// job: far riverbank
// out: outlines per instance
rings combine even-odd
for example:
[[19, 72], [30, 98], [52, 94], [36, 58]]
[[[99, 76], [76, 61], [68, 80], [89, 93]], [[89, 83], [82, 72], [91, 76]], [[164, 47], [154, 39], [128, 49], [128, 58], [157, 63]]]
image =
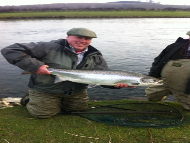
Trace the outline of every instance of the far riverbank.
[[190, 12], [188, 11], [44, 11], [42, 12], [18, 12], [4, 13], [0, 13], [0, 19], [31, 19], [50, 18], [62, 18], [60, 19], [67, 18], [190, 18]]

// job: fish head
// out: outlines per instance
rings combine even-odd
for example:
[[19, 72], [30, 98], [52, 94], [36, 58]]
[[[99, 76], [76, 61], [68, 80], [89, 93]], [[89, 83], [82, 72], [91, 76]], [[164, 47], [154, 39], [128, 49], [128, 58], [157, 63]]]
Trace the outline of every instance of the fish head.
[[147, 85], [151, 84], [156, 85], [162, 85], [163, 83], [163, 81], [157, 78], [151, 77], [143, 77], [145, 78], [141, 78], [140, 80], [142, 84], [147, 84]]

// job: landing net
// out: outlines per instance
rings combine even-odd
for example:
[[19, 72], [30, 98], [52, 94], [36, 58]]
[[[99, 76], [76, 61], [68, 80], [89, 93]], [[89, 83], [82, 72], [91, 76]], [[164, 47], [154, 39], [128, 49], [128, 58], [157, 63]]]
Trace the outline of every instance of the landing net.
[[97, 106], [89, 109], [84, 112], [72, 112], [72, 114], [75, 114], [88, 119], [91, 120], [111, 125], [123, 126], [140, 127], [160, 127], [173, 126], [178, 124], [182, 122], [183, 120], [183, 116], [179, 110], [169, 105], [164, 104], [160, 103], [127, 103], [123, 104], [116, 104], [100, 106]]

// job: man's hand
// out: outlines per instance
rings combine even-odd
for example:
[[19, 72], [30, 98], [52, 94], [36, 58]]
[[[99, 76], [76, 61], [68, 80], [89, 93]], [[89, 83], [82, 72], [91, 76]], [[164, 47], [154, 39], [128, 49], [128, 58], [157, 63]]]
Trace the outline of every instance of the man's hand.
[[51, 74], [47, 69], [49, 66], [47, 65], [43, 65], [36, 70], [36, 74], [42, 75]]
[[127, 87], [133, 88], [137, 88], [133, 86], [129, 86], [126, 84], [122, 83], [118, 83], [118, 84], [114, 86], [117, 88], [129, 88]]

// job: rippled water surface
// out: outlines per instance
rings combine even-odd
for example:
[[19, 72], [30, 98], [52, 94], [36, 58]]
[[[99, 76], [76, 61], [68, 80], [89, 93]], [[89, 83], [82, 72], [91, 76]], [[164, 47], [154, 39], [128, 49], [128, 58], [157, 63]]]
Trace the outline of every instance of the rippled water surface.
[[[156, 56], [168, 45], [175, 41], [179, 37], [188, 38], [186, 32], [190, 30], [189, 27], [190, 19], [186, 18], [141, 18], [135, 19], [125, 18], [123, 19], [63, 19], [35, 20], [12, 20], [0, 21], [0, 49], [5, 47], [14, 43], [22, 43], [54, 40], [66, 37], [66, 32], [73, 27], [84, 27], [93, 30], [98, 36], [98, 38], [92, 40], [92, 45], [101, 51], [110, 68], [116, 70], [124, 70], [147, 74], [155, 56]], [[20, 75], [21, 71], [18, 67], [11, 65], [0, 55], [0, 97], [22, 97], [27, 90], [27, 85], [29, 76], [25, 75]], [[134, 99], [138, 98], [146, 99], [144, 91], [145, 87], [138, 87], [135, 89], [125, 88], [127, 89], [105, 89], [97, 86], [93, 88], [88, 89], [90, 100], [118, 100], [131, 98]], [[166, 98], [172, 101], [176, 99], [172, 96]]]

